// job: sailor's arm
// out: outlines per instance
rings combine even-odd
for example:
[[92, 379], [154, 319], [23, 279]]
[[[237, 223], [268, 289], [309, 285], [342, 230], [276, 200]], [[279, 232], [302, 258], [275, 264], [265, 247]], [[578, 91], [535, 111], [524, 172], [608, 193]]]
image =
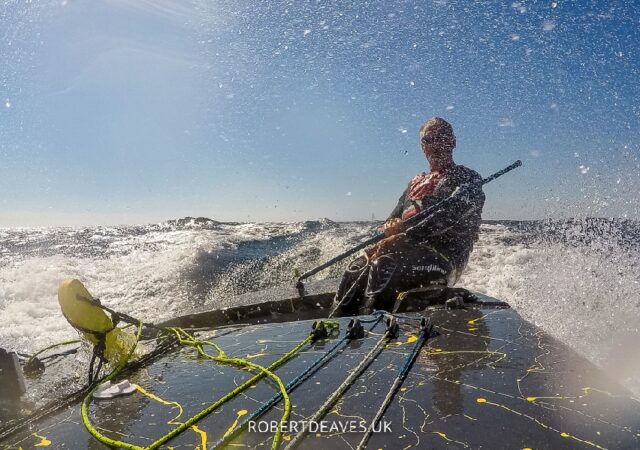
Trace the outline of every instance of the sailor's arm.
[[404, 232], [406, 228], [401, 218], [404, 206], [406, 196], [408, 188], [407, 187], [399, 199], [395, 207], [382, 227], [382, 230], [386, 237], [388, 237], [400, 233]]
[[485, 197], [480, 179], [478, 182], [473, 182], [460, 187], [458, 191], [453, 193], [446, 203], [442, 207], [435, 211], [417, 224], [411, 227], [407, 231], [408, 235], [418, 234], [425, 235], [436, 236], [445, 232], [469, 216], [476, 213], [483, 208]]
[[382, 230], [386, 237], [388, 237], [397, 234], [402, 233], [406, 230], [406, 226], [403, 221], [399, 218], [390, 218], [382, 225]]

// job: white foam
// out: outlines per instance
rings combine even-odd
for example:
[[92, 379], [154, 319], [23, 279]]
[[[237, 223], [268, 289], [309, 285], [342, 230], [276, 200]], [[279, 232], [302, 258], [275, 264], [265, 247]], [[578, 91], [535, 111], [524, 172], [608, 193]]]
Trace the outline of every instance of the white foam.
[[[0, 315], [4, 324], [0, 330], [0, 347], [29, 352], [76, 335], [60, 313], [56, 297], [57, 286], [64, 278], [79, 278], [96, 295], [113, 308], [150, 321], [180, 313], [194, 305], [193, 291], [206, 275], [199, 266], [203, 257], [221, 248], [233, 248], [243, 241], [304, 234], [304, 239], [273, 257], [262, 258], [228, 267], [204, 299], [211, 307], [227, 306], [224, 302], [240, 289], [246, 291], [291, 282], [294, 268], [308, 269], [359, 243], [376, 230], [373, 224], [315, 223], [217, 225], [210, 229], [182, 229], [154, 226], [143, 232], [121, 229], [66, 230], [44, 229], [0, 231], [3, 237], [28, 248], [49, 239], [60, 239], [49, 246], [59, 246], [48, 256], [28, 252], [18, 253], [3, 249], [0, 255]], [[521, 239], [521, 235], [503, 224], [484, 224], [467, 269], [458, 285], [508, 301], [520, 314], [605, 369], [636, 392], [640, 393], [640, 333], [639, 257], [614, 243], [575, 245], [534, 243]], [[336, 277], [346, 264], [347, 260], [319, 274], [315, 278]], [[573, 239], [573, 230], [566, 235]]]
[[0, 266], [0, 315], [3, 319], [3, 325], [0, 329], [0, 346], [24, 352], [31, 352], [51, 343], [74, 336], [75, 332], [61, 315], [57, 300], [57, 287], [62, 280], [68, 278], [79, 278], [94, 295], [113, 308], [148, 321], [166, 317], [193, 306], [191, 279], [187, 275], [197, 264], [198, 256], [225, 246], [233, 246], [244, 240], [255, 238], [257, 233], [251, 233], [251, 227], [246, 227], [236, 234], [228, 230], [211, 230], [154, 232], [112, 240], [105, 254], [95, 257], [73, 255], [68, 244], [61, 250], [65, 253], [46, 257], [14, 255], [13, 261]]
[[640, 394], [640, 331], [640, 288], [638, 276], [640, 263], [638, 256], [619, 246], [576, 246], [556, 244], [538, 244], [530, 248], [521, 244], [507, 246], [499, 241], [505, 236], [494, 232], [484, 232], [481, 236], [460, 284], [470, 289], [508, 301], [522, 316], [588, 358], [635, 392]]

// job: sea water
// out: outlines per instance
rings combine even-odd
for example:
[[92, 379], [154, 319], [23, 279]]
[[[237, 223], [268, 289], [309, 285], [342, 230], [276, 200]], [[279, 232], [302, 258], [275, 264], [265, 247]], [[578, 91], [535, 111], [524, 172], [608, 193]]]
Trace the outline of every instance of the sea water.
[[[206, 219], [185, 218], [151, 225], [79, 228], [0, 228], [0, 347], [27, 353], [77, 335], [61, 314], [56, 297], [57, 285], [65, 278], [79, 278], [93, 294], [112, 308], [149, 321], [167, 318], [201, 306], [215, 308], [233, 305], [235, 295], [293, 282], [295, 269], [307, 270], [354, 246], [377, 232], [380, 222], [335, 223], [329, 220], [288, 223], [222, 223]], [[603, 219], [575, 219], [558, 221], [497, 221], [484, 223], [469, 264], [458, 285], [508, 302], [525, 318], [568, 345], [605, 370], [635, 393], [640, 395], [640, 224], [632, 221]], [[317, 278], [338, 277], [346, 264], [346, 260], [318, 274]]]

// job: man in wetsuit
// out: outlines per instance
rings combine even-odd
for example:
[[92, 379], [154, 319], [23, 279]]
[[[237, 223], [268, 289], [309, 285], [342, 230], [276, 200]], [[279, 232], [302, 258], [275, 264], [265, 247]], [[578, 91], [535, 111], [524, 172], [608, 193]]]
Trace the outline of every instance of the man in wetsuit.
[[[454, 163], [452, 156], [456, 141], [451, 124], [440, 118], [435, 117], [428, 120], [420, 129], [421, 145], [430, 167], [430, 171], [418, 174], [410, 182], [382, 229], [386, 237], [380, 242], [365, 250], [365, 254], [355, 260], [348, 266], [339, 287], [334, 304], [334, 315], [368, 314], [375, 309], [391, 310], [399, 293], [411, 289], [432, 285], [452, 286], [457, 281], [467, 262], [479, 233], [481, 214], [485, 199], [481, 184], [482, 178], [477, 172]], [[455, 195], [446, 204], [412, 227], [407, 228], [404, 221], [423, 210], [450, 197], [462, 185], [468, 186], [463, 195]]]

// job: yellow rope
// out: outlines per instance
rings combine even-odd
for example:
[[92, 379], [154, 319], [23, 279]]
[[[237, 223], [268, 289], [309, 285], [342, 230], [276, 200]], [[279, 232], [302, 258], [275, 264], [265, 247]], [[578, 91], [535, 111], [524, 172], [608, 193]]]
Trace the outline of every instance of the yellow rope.
[[25, 365], [27, 366], [32, 363], [33, 360], [39, 355], [46, 351], [57, 347], [62, 346], [78, 343], [82, 342], [81, 341], [80, 339], [72, 339], [74, 340], [69, 340], [50, 345], [42, 349], [35, 353], [30, 357]]
[[[213, 342], [198, 340], [180, 328], [169, 328], [168, 330], [174, 333], [181, 344], [195, 347], [201, 357], [222, 363], [244, 368], [254, 369], [260, 372], [231, 391], [221, 397], [202, 411], [193, 416], [145, 448], [128, 443], [109, 438], [103, 435], [91, 424], [87, 412], [93, 394], [99, 385], [116, 377], [133, 353], [141, 335], [142, 325], [140, 321], [135, 344], [129, 352], [123, 363], [112, 372], [97, 383], [84, 399], [81, 408], [82, 421], [91, 435], [99, 441], [111, 447], [118, 447], [130, 450], [154, 450], [189, 428], [193, 428], [197, 422], [266, 376], [275, 381], [284, 399], [284, 410], [272, 443], [272, 449], [276, 449], [280, 443], [283, 425], [289, 418], [291, 410], [290, 400], [282, 380], [276, 375], [272, 371], [293, 357], [299, 350], [314, 338], [310, 335], [268, 367], [264, 367], [241, 358], [228, 358], [220, 347]], [[219, 353], [215, 356], [209, 355], [204, 351], [203, 346], [210, 346]]]
[[[284, 400], [284, 411], [274, 437], [271, 448], [275, 450], [278, 446], [281, 439], [283, 425], [288, 419], [291, 409], [290, 399], [282, 380], [276, 375], [272, 371], [295, 355], [301, 348], [312, 340], [312, 336], [310, 335], [267, 368], [240, 358], [227, 358], [221, 348], [212, 342], [197, 340], [181, 329], [171, 328], [181, 344], [195, 346], [200, 356], [215, 361], [240, 367], [246, 367], [258, 370], [259, 373], [220, 398], [214, 403], [147, 447], [147, 450], [154, 450], [212, 412], [220, 406], [233, 398], [254, 384], [266, 375], [277, 383]], [[210, 345], [218, 351], [218, 356], [212, 356], [203, 351], [203, 345]]]
[[142, 450], [142, 447], [119, 441], [104, 436], [92, 425], [88, 416], [88, 408], [94, 393], [102, 383], [109, 381], [116, 377], [122, 370], [135, 350], [140, 338], [142, 330], [142, 322], [140, 321], [137, 328], [136, 340], [126, 357], [112, 372], [96, 383], [94, 387], [90, 391], [83, 400], [81, 407], [81, 415], [83, 423], [90, 434], [99, 441], [111, 447], [118, 447], [130, 450]]

